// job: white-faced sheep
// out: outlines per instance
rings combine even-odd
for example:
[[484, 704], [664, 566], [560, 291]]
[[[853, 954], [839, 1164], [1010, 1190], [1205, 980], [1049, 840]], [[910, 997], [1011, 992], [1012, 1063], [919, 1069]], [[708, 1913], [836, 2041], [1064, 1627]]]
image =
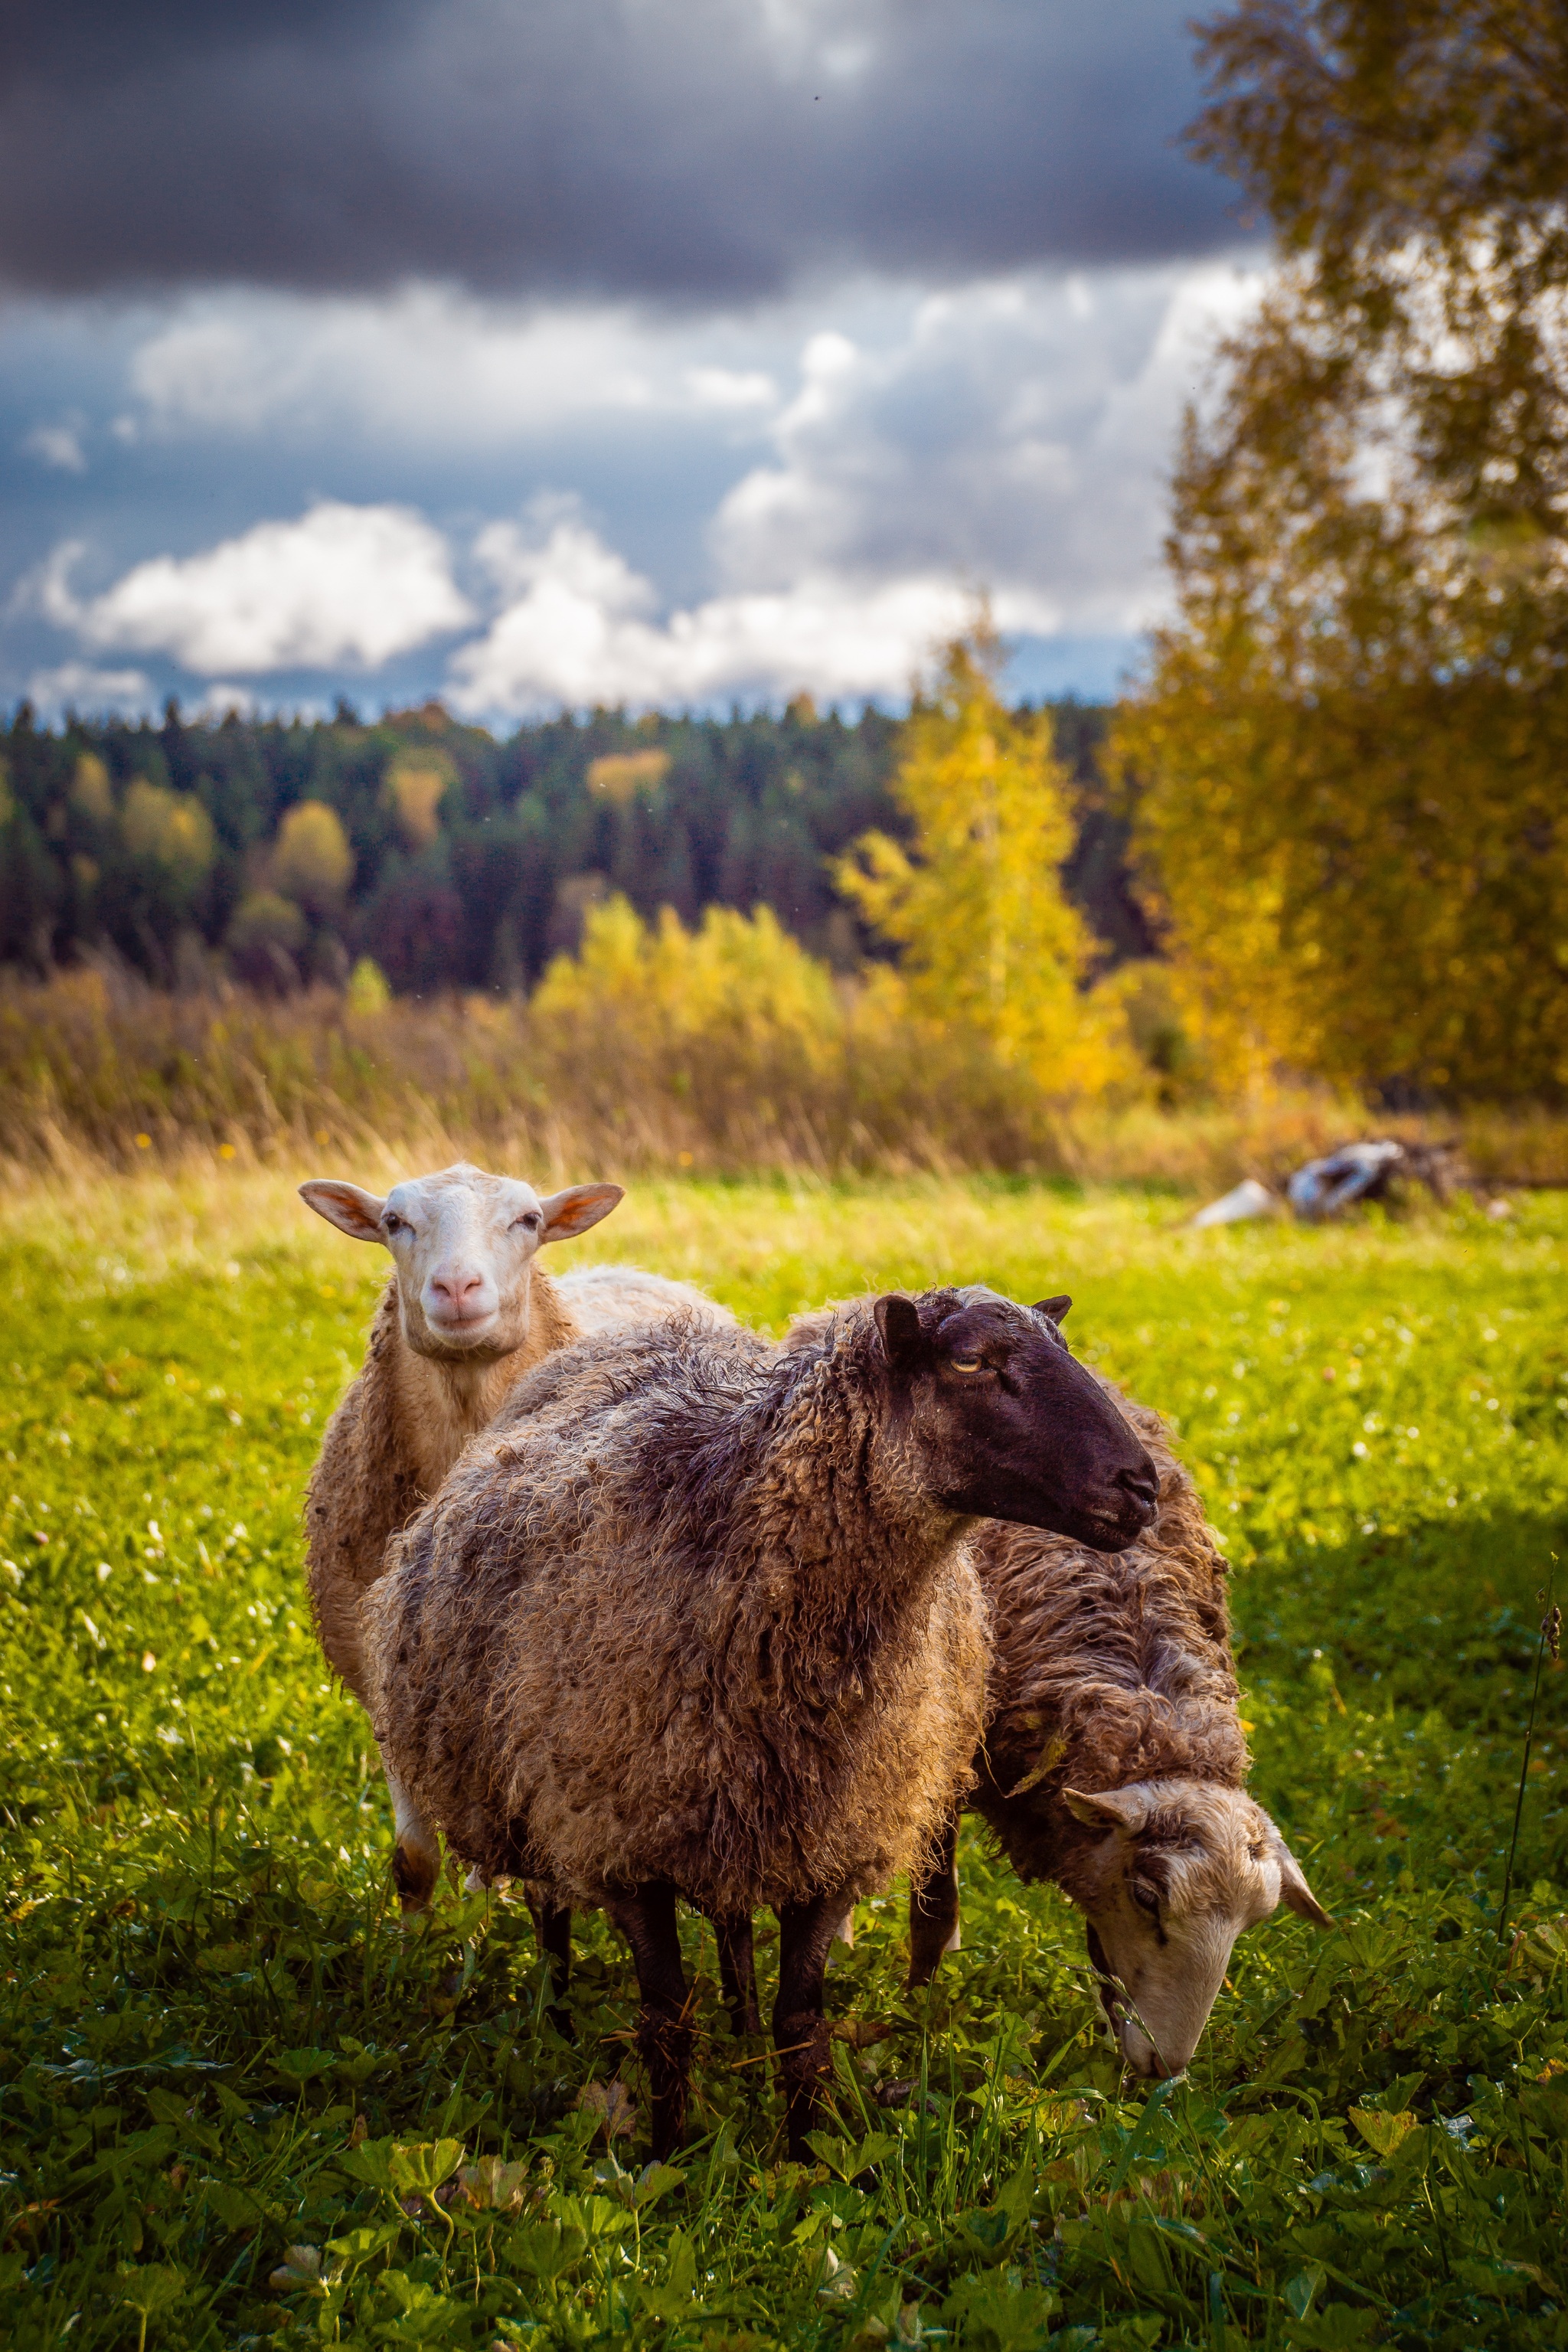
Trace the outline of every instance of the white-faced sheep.
[[[1101, 1382], [1139, 1436], [1159, 1475], [1158, 1516], [1114, 1558], [1060, 1534], [995, 1524], [978, 1530], [970, 1549], [991, 1607], [993, 1645], [986, 1728], [970, 1801], [1023, 1878], [1055, 1880], [1087, 1916], [1089, 1948], [1110, 2026], [1130, 2065], [1145, 2077], [1180, 2072], [1195, 2050], [1240, 1933], [1284, 1904], [1320, 1926], [1331, 1925], [1273, 1822], [1245, 1790], [1250, 1760], [1242, 1727], [1226, 1597], [1227, 1565], [1160, 1418]], [[933, 1870], [910, 1894], [910, 1981], [925, 1983], [957, 1937], [958, 1895], [952, 1825]]]
[[[317, 1179], [299, 1188], [308, 1204], [346, 1234], [386, 1247], [395, 1266], [374, 1318], [364, 1365], [329, 1423], [306, 1499], [309, 1591], [319, 1636], [329, 1663], [363, 1704], [365, 1695], [360, 1648], [360, 1609], [363, 1592], [382, 1572], [387, 1538], [437, 1491], [465, 1444], [489, 1423], [518, 1381], [549, 1352], [606, 1326], [681, 1310], [728, 1320], [724, 1310], [689, 1286], [626, 1267], [588, 1267], [553, 1282], [535, 1261], [542, 1245], [586, 1232], [623, 1199], [618, 1185], [580, 1185], [542, 1199], [527, 1183], [461, 1164], [395, 1185], [384, 1199], [351, 1183]], [[387, 1776], [397, 1823], [394, 1872], [405, 1911], [427, 1904], [439, 1864], [437, 1839], [391, 1771]], [[535, 1912], [558, 1970], [564, 1965], [565, 1917]]]
[[962, 1539], [976, 1517], [1004, 1515], [1110, 1547], [1131, 1539], [1154, 1507], [1154, 1473], [1127, 1422], [1029, 1308], [949, 1290], [851, 1305], [784, 1347], [691, 1318], [584, 1342], [536, 1369], [392, 1550], [393, 1568], [364, 1597], [364, 1654], [375, 1728], [394, 1772], [460, 1855], [488, 1874], [543, 1877], [573, 1901], [605, 1906], [629, 1939], [638, 1975], [656, 2150], [671, 2147], [683, 2124], [691, 2031], [676, 1927], [676, 1896], [731, 1923], [769, 1904], [781, 1921], [781, 1974], [773, 2023], [786, 2084], [790, 2150], [801, 2156], [826, 2048], [821, 2000], [826, 1945], [848, 1905], [923, 1855], [968, 1777], [984, 1716], [984, 1605]]

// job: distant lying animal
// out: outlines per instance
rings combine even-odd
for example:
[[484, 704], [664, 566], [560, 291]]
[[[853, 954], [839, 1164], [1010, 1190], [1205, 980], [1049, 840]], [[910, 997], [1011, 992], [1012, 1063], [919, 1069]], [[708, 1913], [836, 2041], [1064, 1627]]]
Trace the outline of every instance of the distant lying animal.
[[[584, 1233], [618, 1205], [624, 1189], [610, 1183], [578, 1185], [542, 1199], [528, 1183], [463, 1164], [397, 1183], [384, 1199], [349, 1182], [315, 1179], [299, 1187], [309, 1206], [351, 1237], [386, 1247], [395, 1266], [374, 1316], [364, 1365], [329, 1423], [307, 1492], [308, 1583], [317, 1632], [329, 1663], [362, 1703], [366, 1699], [359, 1638], [362, 1595], [383, 1571], [387, 1538], [435, 1495], [467, 1442], [489, 1423], [520, 1379], [550, 1352], [601, 1328], [679, 1311], [728, 1322], [727, 1311], [689, 1286], [626, 1267], [587, 1267], [554, 1282], [535, 1261], [542, 1245]], [[392, 1773], [387, 1776], [397, 1826], [393, 1872], [405, 1912], [427, 1906], [439, 1865], [437, 1841]], [[536, 1913], [542, 1938], [560, 1966], [567, 1923], [549, 1911]]]
[[[1331, 1925], [1271, 1820], [1245, 1791], [1250, 1759], [1241, 1725], [1226, 1597], [1226, 1565], [1161, 1419], [1100, 1383], [1138, 1434], [1159, 1475], [1158, 1516], [1114, 1557], [1063, 1535], [997, 1523], [976, 1532], [970, 1549], [991, 1606], [993, 1647], [986, 1728], [970, 1801], [1023, 1879], [1056, 1881], [1087, 1916], [1089, 1949], [1110, 2026], [1129, 2063], [1144, 2077], [1177, 2074], [1194, 2054], [1240, 1934], [1284, 1904], [1321, 1927]], [[932, 1871], [910, 1891], [910, 1983], [926, 1983], [959, 1931], [954, 1821]]]
[[781, 1346], [692, 1317], [581, 1342], [531, 1372], [389, 1553], [389, 1571], [363, 1596], [363, 1661], [373, 1720], [391, 1772], [458, 1855], [485, 1874], [546, 1880], [565, 1902], [605, 1906], [630, 1941], [643, 2000], [638, 2041], [649, 2073], [655, 2151], [667, 2152], [683, 2127], [692, 2033], [675, 1917], [678, 1895], [707, 1913], [748, 1970], [751, 1912], [767, 1903], [781, 1921], [781, 1972], [773, 2023], [786, 2089], [789, 2148], [801, 2158], [826, 2054], [822, 1970], [833, 1929], [854, 1901], [926, 1855], [968, 1780], [984, 1718], [986, 1609], [963, 1540], [977, 1517], [1007, 1516], [1110, 1550], [1134, 1538], [1155, 1507], [1154, 1469], [1126, 1420], [1038, 1314], [979, 1289], [853, 1303]]

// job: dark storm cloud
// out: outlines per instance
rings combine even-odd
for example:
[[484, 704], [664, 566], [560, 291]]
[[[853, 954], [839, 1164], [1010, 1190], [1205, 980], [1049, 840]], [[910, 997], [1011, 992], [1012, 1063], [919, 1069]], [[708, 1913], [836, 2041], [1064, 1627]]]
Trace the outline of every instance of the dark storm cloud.
[[1233, 190], [1184, 162], [1170, 143], [1196, 102], [1182, 7], [1150, 0], [178, 0], [145, 7], [113, 0], [31, 0], [9, 12], [0, 51], [0, 268], [15, 289], [68, 294], [237, 279], [298, 289], [368, 289], [429, 275], [494, 293], [594, 294], [699, 304], [770, 296], [816, 273], [859, 269], [947, 278], [1037, 264], [1099, 264], [1205, 251], [1235, 236]]

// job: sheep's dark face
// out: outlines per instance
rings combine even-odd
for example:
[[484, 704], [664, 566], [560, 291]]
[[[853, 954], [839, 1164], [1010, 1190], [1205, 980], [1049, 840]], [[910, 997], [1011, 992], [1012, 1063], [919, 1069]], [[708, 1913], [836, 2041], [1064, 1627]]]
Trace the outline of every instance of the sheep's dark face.
[[1065, 1298], [1031, 1309], [979, 1288], [930, 1292], [916, 1300], [891, 1295], [877, 1302], [877, 1321], [918, 1475], [927, 1495], [953, 1510], [1038, 1527], [1110, 1553], [1127, 1548], [1153, 1517], [1158, 1493], [1155, 1468], [1128, 1423], [1089, 1373], [1074, 1360], [1057, 1328]]

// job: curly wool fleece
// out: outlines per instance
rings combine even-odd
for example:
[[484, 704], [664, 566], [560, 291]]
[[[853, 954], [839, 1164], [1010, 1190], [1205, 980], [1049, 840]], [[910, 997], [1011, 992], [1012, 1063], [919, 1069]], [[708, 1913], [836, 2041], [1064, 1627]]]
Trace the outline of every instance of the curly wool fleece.
[[985, 1748], [972, 1800], [1021, 1876], [1053, 1879], [1079, 1902], [1090, 1893], [1085, 1869], [1102, 1832], [1076, 1820], [1061, 1796], [1065, 1788], [1094, 1791], [1175, 1778], [1244, 1789], [1250, 1760], [1242, 1727], [1226, 1593], [1227, 1568], [1192, 1480], [1159, 1417], [1102, 1381], [1155, 1465], [1159, 1479], [1158, 1517], [1120, 1555], [1104, 1554], [1046, 1531], [986, 1521], [970, 1546], [991, 1606], [993, 1645]]
[[364, 1637], [376, 1733], [390, 1764], [463, 1860], [486, 1873], [542, 1878], [577, 1904], [601, 1903], [613, 1890], [665, 1880], [705, 1910], [736, 1915], [842, 1888], [851, 1900], [922, 1860], [968, 1782], [984, 1718], [985, 1605], [961, 1538], [970, 1522], [921, 1496], [887, 1404], [887, 1370], [869, 1302], [832, 1316], [804, 1347], [681, 1321], [566, 1349], [528, 1377], [389, 1555], [390, 1572], [365, 1596]]

